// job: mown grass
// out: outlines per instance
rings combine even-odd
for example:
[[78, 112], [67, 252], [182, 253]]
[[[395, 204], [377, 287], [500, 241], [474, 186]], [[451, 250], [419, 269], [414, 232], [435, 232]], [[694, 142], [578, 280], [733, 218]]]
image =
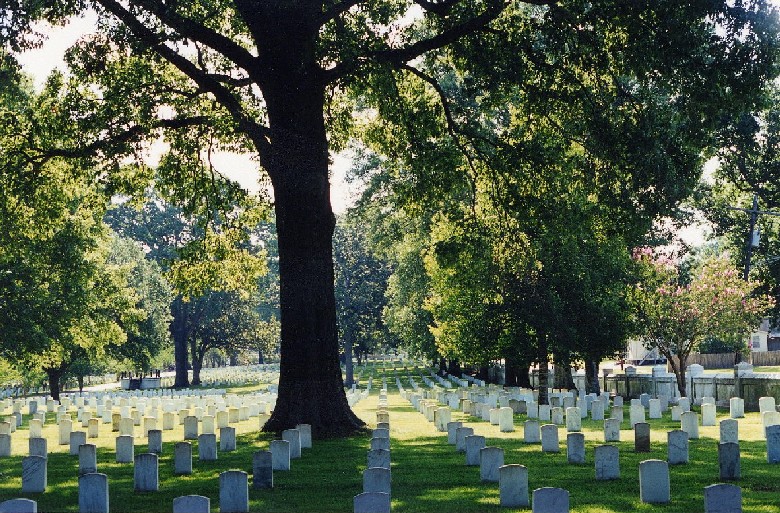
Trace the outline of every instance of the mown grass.
[[[569, 490], [572, 511], [580, 513], [657, 512], [703, 512], [703, 487], [719, 482], [717, 456], [718, 427], [700, 427], [700, 439], [690, 441], [690, 464], [670, 467], [672, 504], [650, 505], [639, 502], [638, 464], [645, 459], [666, 459], [666, 431], [680, 427], [668, 417], [652, 421], [651, 453], [633, 453], [633, 436], [626, 413], [620, 443], [621, 479], [609, 482], [594, 481], [593, 448], [603, 443], [602, 422], [583, 420], [587, 459], [584, 465], [569, 465], [566, 460], [565, 428], [559, 430], [561, 453], [543, 454], [539, 445], [522, 443], [522, 414], [515, 417], [516, 432], [500, 433], [495, 425], [455, 412], [452, 420], [462, 420], [487, 439], [487, 444], [505, 448], [505, 463], [518, 463], [528, 466], [530, 490], [549, 485]], [[478, 467], [465, 467], [465, 457], [447, 443], [446, 433], [440, 433], [396, 393], [393, 372], [387, 370], [391, 427], [393, 512], [462, 513], [493, 511], [524, 511], [500, 508], [497, 483], [481, 483]], [[173, 477], [172, 444], [182, 438], [181, 428], [164, 432], [164, 451], [160, 458], [160, 492], [133, 493], [133, 465], [114, 463], [114, 437], [107, 425], [101, 425], [97, 469], [109, 475], [111, 511], [118, 512], [170, 512], [175, 496], [197, 494], [211, 497], [212, 511], [218, 512], [218, 474], [227, 469], [241, 469], [251, 474], [252, 452], [267, 448], [272, 436], [258, 432], [256, 418], [238, 425], [238, 451], [219, 454], [218, 462], [197, 461], [197, 443], [193, 443], [193, 475]], [[293, 460], [291, 472], [274, 472], [274, 490], [250, 490], [250, 511], [285, 513], [351, 512], [353, 496], [361, 492], [369, 440], [367, 435], [340, 440], [315, 441], [313, 449], [305, 449], [301, 459]], [[767, 464], [759, 414], [750, 412], [740, 423], [742, 479], [735, 484], [741, 485], [745, 512], [780, 513], [780, 466]], [[49, 439], [49, 487], [45, 493], [25, 495], [38, 501], [40, 512], [77, 512], [77, 457], [67, 455], [67, 446], [56, 446], [56, 427], [48, 423], [43, 432]], [[26, 432], [14, 435], [13, 458], [0, 459], [0, 500], [21, 496], [21, 458], [28, 453]], [[370, 398], [357, 404], [356, 413], [373, 427], [382, 367], [368, 367], [363, 371], [361, 383], [374, 375], [374, 389]], [[137, 438], [136, 455], [146, 450], [145, 440]], [[719, 411], [718, 421], [727, 417], [727, 412]]]

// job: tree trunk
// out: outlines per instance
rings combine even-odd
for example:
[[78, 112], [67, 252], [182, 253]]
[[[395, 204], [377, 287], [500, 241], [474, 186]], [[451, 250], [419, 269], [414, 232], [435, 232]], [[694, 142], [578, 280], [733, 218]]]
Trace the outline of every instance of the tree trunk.
[[512, 354], [504, 356], [505, 367], [504, 378], [504, 385], [512, 387], [518, 386], [519, 371], [520, 371], [517, 359]]
[[258, 350], [258, 364], [264, 364], [264, 357], [263, 352], [262, 350]]
[[345, 385], [350, 388], [351, 388], [354, 382], [354, 371], [352, 359], [353, 358], [352, 351], [352, 346], [351, 335], [346, 335], [344, 342], [344, 354], [345, 372], [346, 376]]
[[568, 390], [576, 389], [572, 376], [571, 360], [569, 354], [555, 354], [555, 362], [553, 375], [554, 379], [553, 388]]
[[201, 385], [200, 373], [205, 355], [206, 351], [199, 348], [195, 337], [191, 337], [189, 346], [190, 345], [193, 375], [191, 383], [192, 386]]
[[539, 339], [539, 385], [538, 404], [543, 405], [548, 404], [549, 368], [549, 356], [547, 348], [547, 342], [546, 338], [543, 334]]
[[444, 376], [447, 370], [447, 362], [445, 358], [440, 356], [438, 366], [438, 373], [440, 376]]
[[201, 385], [200, 373], [202, 366], [202, 357], [200, 358], [193, 358], [192, 363], [193, 376], [191, 384], [192, 386], [196, 386]]
[[50, 394], [54, 400], [59, 401], [61, 392], [60, 387], [60, 380], [62, 376], [62, 371], [58, 368], [45, 368], [44, 370], [47, 374], [50, 391]]
[[175, 360], [175, 375], [174, 388], [186, 388], [190, 386], [188, 374], [188, 345], [186, 323], [187, 325], [186, 307], [181, 296], [177, 296], [173, 301], [171, 309], [173, 320], [171, 323], [171, 332], [174, 344]]
[[82, 391], [83, 393], [84, 381], [84, 376], [80, 375], [77, 376], [77, 381], [80, 394]]
[[266, 78], [260, 84], [267, 107], [271, 147], [263, 161], [273, 184], [279, 257], [280, 288], [281, 348], [280, 375], [276, 408], [263, 430], [277, 433], [301, 423], [310, 424], [315, 438], [351, 435], [365, 425], [351, 410], [347, 402], [340, 366], [335, 298], [332, 242], [335, 220], [330, 201], [330, 187], [328, 179], [328, 146], [324, 120], [324, 85], [317, 73], [315, 34], [296, 20], [278, 19], [266, 27], [267, 44], [279, 50], [262, 54], [264, 67], [258, 74]]
[[521, 364], [517, 378], [518, 380], [518, 386], [529, 389], [532, 388], [532, 385], [529, 373], [530, 364], [531, 362], [524, 360]]
[[678, 390], [680, 397], [687, 397], [686, 384], [686, 371], [687, 355], [678, 355], [677, 362], [672, 355], [665, 355], [676, 377]]
[[448, 374], [458, 377], [459, 379], [462, 373], [460, 365], [458, 361], [459, 360], [451, 359], [448, 363]]
[[593, 393], [600, 394], [600, 387], [598, 371], [599, 366], [597, 360], [585, 359], [585, 366], [586, 388], [586, 393]]

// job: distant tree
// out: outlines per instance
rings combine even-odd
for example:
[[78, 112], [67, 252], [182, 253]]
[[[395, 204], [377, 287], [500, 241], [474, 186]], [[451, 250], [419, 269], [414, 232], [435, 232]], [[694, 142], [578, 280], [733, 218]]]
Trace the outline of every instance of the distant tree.
[[196, 332], [208, 307], [211, 294], [218, 291], [235, 291], [247, 296], [256, 293], [258, 280], [263, 280], [267, 287], [273, 288], [273, 281], [262, 277], [267, 269], [265, 251], [255, 247], [243, 223], [264, 227], [266, 239], [272, 239], [263, 221], [265, 210], [248, 198], [232, 206], [231, 220], [236, 221], [236, 215], [242, 218], [238, 226], [232, 226], [230, 222], [218, 227], [209, 226], [211, 222], [170, 204], [150, 189], [142, 201], [114, 205], [106, 217], [108, 223], [120, 234], [138, 242], [147, 252], [146, 257], [159, 265], [173, 288], [174, 294], [170, 307], [171, 318], [170, 331], [174, 344], [176, 367], [175, 387], [185, 387], [190, 385], [188, 373], [189, 361], [188, 355], [199, 358], [200, 365], [206, 352], [193, 347], [198, 339]]
[[388, 333], [382, 318], [382, 312], [386, 302], [385, 295], [390, 268], [387, 263], [371, 253], [364, 226], [356, 217], [346, 215], [337, 221], [334, 237], [335, 292], [336, 295], [339, 331], [344, 353], [346, 369], [346, 385], [351, 386], [353, 380], [352, 367], [353, 352], [357, 353], [358, 361], [365, 355], [388, 342]]
[[145, 317], [132, 332], [128, 333], [127, 340], [121, 345], [110, 344], [107, 348], [108, 355], [122, 366], [146, 372], [150, 370], [154, 359], [162, 349], [170, 344], [170, 324], [172, 320], [170, 306], [174, 296], [170, 285], [163, 275], [162, 270], [157, 262], [147, 258], [138, 243], [129, 239], [113, 236], [111, 242], [111, 251], [109, 255], [109, 261], [115, 264], [129, 267], [129, 283], [139, 299], [138, 306], [144, 312]]

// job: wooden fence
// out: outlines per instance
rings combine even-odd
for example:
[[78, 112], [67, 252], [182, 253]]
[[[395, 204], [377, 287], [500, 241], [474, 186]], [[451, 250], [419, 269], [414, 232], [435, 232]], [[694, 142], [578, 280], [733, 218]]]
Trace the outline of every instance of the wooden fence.
[[[706, 369], [733, 369], [735, 363], [736, 353], [706, 354], [693, 353], [688, 357], [686, 365], [697, 364], [701, 365]], [[747, 361], [756, 367], [761, 366], [780, 366], [780, 351], [770, 351], [768, 352], [758, 352], [742, 353], [742, 361]]]
[[751, 353], [751, 363], [755, 366], [780, 366], [780, 351], [769, 351], [767, 352], [755, 352]]

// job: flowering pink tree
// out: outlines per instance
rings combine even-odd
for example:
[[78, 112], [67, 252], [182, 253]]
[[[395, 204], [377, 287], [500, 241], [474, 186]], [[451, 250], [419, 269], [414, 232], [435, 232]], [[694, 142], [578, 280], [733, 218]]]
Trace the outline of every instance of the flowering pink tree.
[[639, 331], [648, 348], [656, 348], [667, 360], [677, 378], [678, 389], [681, 395], [685, 395], [685, 370], [689, 356], [707, 336], [712, 336], [737, 346], [744, 341], [751, 330], [757, 327], [762, 315], [772, 306], [774, 300], [770, 296], [753, 294], [755, 284], [743, 280], [725, 256], [704, 259], [692, 274], [689, 283], [683, 283], [677, 266], [669, 259], [655, 254], [648, 248], [639, 248], [634, 251], [634, 258], [638, 261], [642, 278], [636, 289], [639, 318]]

